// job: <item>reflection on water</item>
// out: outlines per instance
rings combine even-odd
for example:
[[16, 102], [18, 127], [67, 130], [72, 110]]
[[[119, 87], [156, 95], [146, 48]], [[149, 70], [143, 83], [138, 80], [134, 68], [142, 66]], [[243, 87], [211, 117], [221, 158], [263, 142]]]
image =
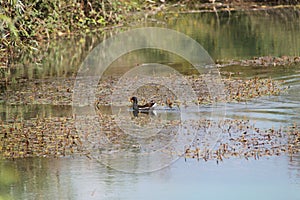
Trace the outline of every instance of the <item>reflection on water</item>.
[[300, 17], [298, 9], [273, 9], [273, 10], [266, 11], [226, 12], [222, 12], [217, 15], [213, 13], [183, 14], [176, 17], [172, 14], [161, 17], [168, 19], [165, 26], [182, 32], [190, 36], [199, 42], [209, 53], [214, 59], [226, 59], [249, 58], [255, 56], [265, 56], [270, 55], [274, 56], [291, 55], [300, 55], [300, 38], [298, 37], [300, 29], [300, 25], [299, 23]]
[[300, 153], [297, 154], [296, 154], [292, 157], [290, 157], [289, 161], [288, 166], [289, 172], [288, 170], [289, 177], [292, 183], [296, 184], [300, 186], [300, 167], [299, 169], [300, 163]]
[[226, 160], [219, 165], [214, 162], [207, 162], [205, 163], [192, 160], [185, 162], [181, 159], [171, 166], [157, 172], [144, 174], [129, 174], [123, 173], [107, 168], [95, 161], [83, 158], [45, 159], [25, 159], [13, 161], [2, 161], [1, 166], [21, 174], [16, 181], [5, 187], [5, 190], [0, 189], [0, 196], [9, 195], [14, 199], [104, 199], [197, 199], [255, 199], [259, 194], [259, 199], [299, 199], [300, 195], [299, 164], [300, 160], [299, 155], [292, 160], [285, 156], [265, 158], [256, 161], [252, 160], [238, 159]]
[[72, 106], [60, 105], [39, 104], [27, 105], [12, 105], [0, 104], [0, 119], [6, 121], [20, 121], [21, 119], [26, 120], [34, 118], [53, 117], [68, 117], [72, 116]]
[[[209, 199], [255, 199], [258, 194], [260, 199], [300, 199], [300, 153], [290, 157], [283, 155], [276, 157], [264, 157], [259, 160], [226, 159], [218, 165], [211, 161], [206, 162], [193, 160], [186, 162], [182, 158], [174, 164], [159, 171], [147, 174], [131, 174], [121, 173], [106, 167], [95, 161], [82, 157], [54, 159], [42, 158], [7, 160], [0, 160], [0, 199], [106, 199]], [[166, 27], [172, 28], [187, 34], [202, 44], [215, 59], [227, 59], [248, 58], [253, 56], [272, 55], [276, 56], [287, 55], [300, 55], [300, 39], [299, 10], [275, 10], [269, 11], [219, 13], [218, 17], [213, 13], [183, 14], [176, 17], [165, 15]], [[88, 36], [80, 40], [74, 39], [55, 42], [46, 48], [44, 52], [34, 60], [29, 59], [27, 54], [22, 56], [18, 68], [11, 69], [4, 75], [13, 80], [10, 86], [1, 86], [0, 103], [0, 119], [7, 121], [36, 118], [50, 117], [72, 116], [72, 106], [66, 106], [46, 104], [24, 105], [8, 105], [3, 102], [6, 90], [18, 91], [18, 82], [23, 84], [25, 80], [45, 79], [53, 77], [73, 77], [86, 54], [104, 38]], [[233, 66], [220, 69], [221, 72], [233, 72], [244, 78], [251, 78], [257, 76], [264, 78], [272, 77], [273, 79], [285, 81], [285, 85], [291, 87], [285, 92], [278, 96], [265, 97], [238, 104], [227, 104], [227, 117], [235, 119], [251, 119], [258, 127], [267, 128], [285, 127], [295, 122], [299, 124], [300, 120], [299, 112], [300, 82], [299, 65], [284, 67], [269, 67], [265, 68]], [[192, 72], [189, 64], [173, 55], [166, 55], [163, 51], [149, 52], [139, 51], [132, 54], [125, 59], [118, 59], [105, 74], [112, 75], [120, 75], [128, 71], [133, 63], [149, 62], [158, 61], [164, 64], [171, 64], [174, 69], [180, 69], [182, 73], [188, 74]], [[208, 112], [209, 108], [199, 108], [203, 115]]]

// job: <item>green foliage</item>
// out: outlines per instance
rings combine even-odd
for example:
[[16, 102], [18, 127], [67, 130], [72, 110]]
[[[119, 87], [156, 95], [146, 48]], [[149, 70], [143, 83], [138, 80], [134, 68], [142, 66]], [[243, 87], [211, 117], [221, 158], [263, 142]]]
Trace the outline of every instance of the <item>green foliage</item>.
[[11, 0], [0, 0], [0, 48], [1, 52], [0, 59], [0, 63], [11, 63], [7, 61], [11, 58], [16, 57], [15, 53], [20, 51], [20, 49], [28, 51], [32, 54], [38, 47], [39, 41], [65, 35], [86, 33], [96, 29], [100, 29], [106, 26], [120, 23], [124, 21], [126, 13], [133, 11], [138, 4], [134, 1], [100, 0], [99, 1], [93, 0]]
[[[11, 19], [11, 18], [8, 17], [8, 16], [1, 14], [0, 15], [0, 21], [2, 22], [1, 24], [1, 28], [5, 26], [7, 26], [8, 29], [13, 38], [18, 39], [18, 31], [14, 25], [14, 24]], [[7, 35], [2, 35], [2, 38], [5, 38], [6, 36]], [[3, 34], [5, 33], [2, 29], [1, 32]]]
[[[111, 25], [119, 23], [124, 19], [124, 13], [129, 10], [133, 9], [137, 4], [126, 2], [128, 1], [115, 1], [103, 0], [99, 1], [87, 0], [74, 0], [72, 1], [64, 0], [10, 0], [10, 1], [0, 0], [1, 8], [0, 6], [1, 38], [9, 38], [10, 41], [15, 41], [19, 39], [23, 42], [30, 40], [39, 40], [45, 38], [49, 38], [54, 36], [79, 31], [90, 29], [97, 29], [111, 24]], [[1, 41], [2, 47], [6, 45]], [[128, 6], [128, 10], [126, 10], [126, 6]]]

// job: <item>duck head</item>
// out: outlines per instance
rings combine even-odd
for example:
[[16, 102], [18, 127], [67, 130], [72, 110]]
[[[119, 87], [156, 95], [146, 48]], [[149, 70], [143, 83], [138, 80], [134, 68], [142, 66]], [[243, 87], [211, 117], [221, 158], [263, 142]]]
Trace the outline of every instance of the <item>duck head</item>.
[[133, 103], [137, 103], [136, 104], [138, 103], [137, 97], [131, 97], [130, 101]]
[[139, 109], [138, 106], [138, 101], [136, 97], [131, 97], [130, 101], [133, 103], [133, 110], [138, 110]]

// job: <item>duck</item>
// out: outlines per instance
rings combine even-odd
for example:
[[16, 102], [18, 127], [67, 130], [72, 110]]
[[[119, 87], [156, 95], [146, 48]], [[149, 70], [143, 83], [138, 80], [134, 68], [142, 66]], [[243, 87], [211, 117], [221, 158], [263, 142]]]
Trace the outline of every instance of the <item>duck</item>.
[[138, 110], [142, 111], [146, 111], [151, 110], [155, 107], [157, 106], [156, 102], [152, 100], [150, 102], [143, 105], [138, 105], [138, 101], [137, 97], [133, 96], [134, 97], [131, 97], [130, 101], [132, 102], [133, 106], [134, 107], [132, 107], [134, 111], [138, 111]]

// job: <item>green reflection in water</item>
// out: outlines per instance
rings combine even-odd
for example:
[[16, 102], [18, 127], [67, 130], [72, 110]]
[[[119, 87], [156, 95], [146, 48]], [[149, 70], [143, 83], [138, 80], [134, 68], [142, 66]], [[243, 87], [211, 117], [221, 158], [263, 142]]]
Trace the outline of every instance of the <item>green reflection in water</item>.
[[18, 182], [20, 179], [19, 171], [17, 170], [9, 164], [4, 160], [0, 160], [0, 200], [6, 200], [15, 199], [11, 196], [10, 191], [10, 186]]
[[213, 13], [184, 14], [180, 15], [168, 14], [160, 17], [159, 20], [167, 19], [167, 27], [183, 32], [196, 40], [205, 48], [214, 59], [250, 58], [254, 56], [262, 56], [271, 55], [276, 56], [289, 55], [293, 56], [300, 55], [300, 39], [299, 35], [300, 31], [300, 13], [299, 9], [273, 9], [273, 10], [234, 12], [221, 12], [217, 14]]
[[63, 105], [36, 104], [32, 105], [12, 105], [0, 104], [0, 119], [5, 121], [6, 120], [11, 120], [11, 122], [16, 121], [24, 120], [34, 118], [56, 117], [68, 117], [72, 116], [72, 110], [71, 106]]
[[[74, 194], [71, 186], [70, 177], [64, 177], [64, 174], [60, 174], [61, 167], [57, 159], [33, 158], [26, 158], [28, 159], [5, 160], [0, 162], [0, 200], [2, 198], [6, 200], [9, 199], [68, 199], [75, 199]], [[3, 176], [7, 181], [4, 183], [2, 183]], [[64, 166], [70, 167], [68, 164]]]

